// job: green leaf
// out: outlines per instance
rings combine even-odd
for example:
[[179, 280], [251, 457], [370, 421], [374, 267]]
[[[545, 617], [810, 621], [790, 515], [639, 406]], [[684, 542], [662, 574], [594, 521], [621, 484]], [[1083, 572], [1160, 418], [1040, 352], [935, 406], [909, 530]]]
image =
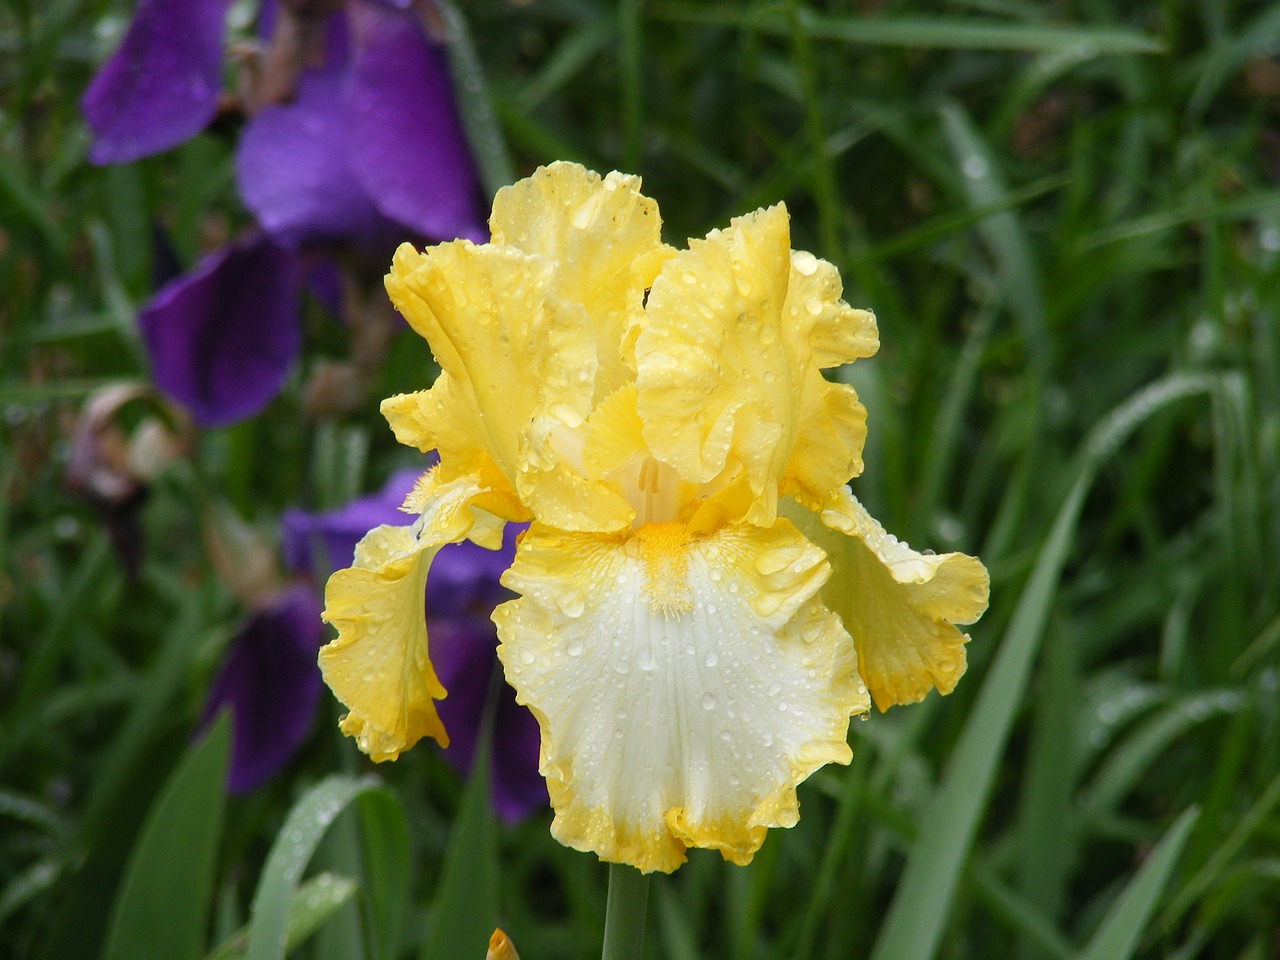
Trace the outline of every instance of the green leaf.
[[[803, 9], [800, 26], [810, 37], [853, 44], [933, 48], [1070, 52], [1081, 60], [1105, 54], [1162, 52], [1164, 46], [1158, 38], [1138, 32], [1106, 26], [1075, 26], [1066, 24], [1028, 23], [955, 17], [822, 16]], [[762, 13], [745, 13], [736, 7], [683, 4], [664, 7], [661, 13], [673, 20], [737, 26], [777, 34], [787, 32], [786, 20], [773, 10]]]
[[1199, 693], [1181, 699], [1142, 724], [1119, 746], [1111, 752], [1094, 777], [1091, 785], [1080, 803], [1085, 811], [1094, 815], [1112, 810], [1127, 796], [1129, 792], [1173, 743], [1181, 741], [1192, 727], [1221, 715], [1237, 712], [1247, 705], [1247, 696], [1240, 691], [1228, 689]]
[[1036, 559], [1036, 563], [940, 785], [927, 808], [919, 834], [872, 954], [872, 960], [928, 960], [935, 955], [960, 875], [979, 826], [1018, 709], [1023, 702], [1031, 667], [1042, 638], [1085, 497], [1099, 467], [1140, 424], [1168, 405], [1189, 396], [1218, 391], [1219, 379], [1207, 375], [1177, 374], [1161, 379], [1141, 390], [1097, 424], [1084, 443], [1075, 480]]
[[1272, 779], [1263, 793], [1245, 814], [1236, 821], [1229, 835], [1217, 846], [1212, 854], [1173, 900], [1162, 916], [1162, 924], [1165, 929], [1171, 928], [1183, 914], [1221, 878], [1232, 859], [1236, 857], [1254, 835], [1264, 828], [1273, 811], [1280, 805], [1280, 772]]
[[1193, 807], [1183, 812], [1142, 867], [1126, 886], [1077, 960], [1123, 960], [1131, 956], [1138, 939], [1153, 913], [1198, 815], [1198, 810]]
[[362, 848], [362, 872], [372, 940], [372, 960], [392, 960], [402, 954], [400, 937], [408, 910], [411, 890], [410, 838], [403, 808], [398, 800], [390, 793], [384, 791], [367, 794], [362, 797], [359, 808]]
[[997, 168], [997, 160], [965, 110], [958, 103], [950, 102], [940, 108], [944, 134], [962, 175], [960, 179], [969, 202], [975, 209], [1007, 207], [981, 220], [978, 228], [994, 259], [1002, 293], [1022, 331], [1034, 359], [1042, 365], [1049, 361], [1049, 339], [1045, 328], [1043, 295], [1039, 272], [1029, 239], [1015, 210], [1008, 207], [1008, 191]]
[[468, 141], [479, 168], [481, 181], [487, 193], [491, 194], [515, 180], [514, 167], [486, 88], [484, 69], [477, 53], [465, 20], [454, 4], [445, 0], [438, 0], [435, 7], [445, 25], [448, 39], [449, 64], [459, 108], [458, 112]]
[[436, 895], [432, 905], [427, 934], [419, 954], [420, 960], [455, 960], [467, 957], [482, 957], [489, 937], [497, 924], [498, 860], [495, 824], [490, 810], [488, 785], [489, 745], [487, 733], [482, 733], [472, 764], [471, 777], [464, 792]]
[[[357, 884], [349, 878], [325, 872], [312, 877], [299, 887], [292, 901], [286, 926], [286, 950], [292, 950], [302, 943], [324, 924], [338, 909], [348, 902], [357, 890]], [[250, 936], [250, 926], [246, 924], [209, 955], [205, 960], [239, 960], [245, 956]]]
[[106, 960], [130, 960], [138, 957], [197, 958], [204, 954], [212, 889], [225, 802], [224, 786], [230, 749], [230, 721], [224, 714], [172, 773], [149, 813], [133, 851], [114, 904], [103, 956]]
[[247, 960], [283, 960], [288, 942], [288, 925], [302, 875], [319, 842], [334, 821], [352, 801], [363, 794], [380, 789], [377, 779], [334, 775], [323, 780], [302, 797], [294, 806], [270, 851], [254, 898]]

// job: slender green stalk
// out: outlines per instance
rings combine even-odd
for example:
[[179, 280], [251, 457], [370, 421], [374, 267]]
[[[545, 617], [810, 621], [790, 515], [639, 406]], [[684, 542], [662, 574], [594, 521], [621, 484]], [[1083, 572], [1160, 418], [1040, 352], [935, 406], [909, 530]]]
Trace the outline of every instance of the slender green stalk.
[[641, 960], [643, 949], [649, 881], [648, 876], [625, 864], [610, 864], [605, 928], [602, 960]]

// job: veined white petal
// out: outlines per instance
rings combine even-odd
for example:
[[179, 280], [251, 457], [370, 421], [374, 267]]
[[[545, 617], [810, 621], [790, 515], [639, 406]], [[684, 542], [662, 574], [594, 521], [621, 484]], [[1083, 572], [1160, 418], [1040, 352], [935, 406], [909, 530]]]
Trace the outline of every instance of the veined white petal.
[[535, 524], [526, 536], [503, 583], [523, 595], [495, 611], [506, 677], [540, 721], [543, 736], [541, 764], [556, 815], [551, 831], [562, 843], [649, 871], [676, 869], [689, 846], [712, 847], [734, 862], [748, 863], [770, 826], [791, 826], [798, 816], [795, 786], [827, 762], [848, 762], [847, 719], [871, 705], [857, 673], [853, 641], [817, 595], [829, 571], [824, 555], [784, 520], [770, 528], [736, 525], [696, 539], [677, 524], [648, 525], [629, 538], [568, 534]]

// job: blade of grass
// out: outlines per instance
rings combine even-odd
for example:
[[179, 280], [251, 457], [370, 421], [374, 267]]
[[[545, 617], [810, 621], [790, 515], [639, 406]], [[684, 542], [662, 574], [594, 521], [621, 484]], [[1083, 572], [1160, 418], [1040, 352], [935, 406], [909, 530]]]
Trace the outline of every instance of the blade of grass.
[[496, 925], [499, 869], [495, 823], [490, 809], [488, 779], [490, 748], [489, 723], [486, 719], [472, 763], [472, 772], [463, 796], [428, 922], [428, 931], [418, 955], [421, 960], [444, 960], [479, 955]]
[[[354, 880], [329, 873], [321, 873], [309, 879], [299, 887], [292, 902], [286, 928], [286, 950], [292, 951], [326, 923], [336, 911], [351, 900], [358, 888]], [[206, 956], [206, 960], [243, 960], [249, 941], [250, 926], [246, 925]]]
[[[1006, 208], [981, 220], [978, 229], [994, 258], [1003, 296], [1025, 337], [1033, 363], [1043, 371], [1051, 361], [1050, 342], [1045, 326], [1045, 313], [1041, 280], [1030, 242], [1015, 209]], [[1008, 192], [997, 169], [996, 160], [986, 142], [962, 106], [950, 101], [939, 108], [944, 134], [961, 174], [961, 183], [971, 205], [977, 209], [1007, 205]]]
[[1077, 960], [1127, 960], [1132, 954], [1143, 929], [1147, 926], [1198, 815], [1198, 810], [1193, 806], [1182, 813], [1138, 872], [1126, 886]]
[[1218, 715], [1237, 712], [1247, 704], [1247, 697], [1238, 690], [1223, 690], [1198, 694], [1181, 699], [1145, 722], [1111, 753], [1094, 778], [1082, 801], [1083, 809], [1091, 815], [1113, 810], [1169, 746], [1184, 736], [1189, 729]]
[[511, 103], [525, 113], [530, 113], [555, 94], [586, 67], [589, 62], [614, 42], [616, 36], [612, 25], [606, 17], [596, 17], [585, 21], [559, 44], [533, 76], [521, 83], [519, 89], [512, 92]]
[[363, 794], [382, 789], [375, 777], [359, 778], [342, 775], [333, 775], [323, 780], [307, 792], [292, 808], [269, 853], [254, 898], [247, 955], [248, 960], [283, 960], [288, 943], [288, 924], [303, 872], [321, 839], [334, 821], [351, 803]]
[[1076, 478], [1039, 553], [1030, 578], [1019, 599], [1013, 617], [938, 788], [925, 813], [919, 835], [874, 948], [871, 960], [928, 960], [934, 956], [951, 907], [955, 888], [971, 847], [1019, 706], [1022, 702], [1032, 662], [1042, 637], [1081, 508], [1099, 467], [1141, 423], [1174, 402], [1190, 396], [1215, 393], [1219, 379], [1199, 374], [1174, 374], [1145, 387], [1096, 425], [1083, 445]]
[[1280, 774], [1276, 774], [1263, 793], [1211, 855], [1180, 891], [1161, 915], [1160, 926], [1163, 931], [1169, 931], [1190, 907], [1206, 893], [1222, 876], [1228, 864], [1241, 850], [1251, 837], [1263, 827], [1271, 813], [1280, 803]]
[[620, 112], [623, 132], [623, 170], [637, 171], [641, 169], [644, 140], [643, 113], [643, 38], [640, 0], [621, 0], [617, 8], [617, 24], [620, 52], [619, 64], [621, 92]]
[[230, 751], [230, 718], [224, 714], [173, 771], [149, 812], [116, 895], [103, 954], [104, 960], [121, 960], [145, 956], [194, 959], [203, 955], [225, 800], [224, 784]]
[[[898, 46], [913, 48], [1009, 50], [1047, 52], [1073, 50], [1081, 57], [1108, 54], [1155, 54], [1165, 49], [1158, 37], [1114, 27], [1075, 26], [1064, 24], [1029, 24], [956, 17], [822, 16], [805, 9], [800, 26], [815, 39], [867, 45]], [[678, 21], [742, 27], [780, 35], [789, 31], [785, 20], [773, 10], [747, 14], [732, 6], [713, 7], [689, 4], [664, 4], [654, 12], [660, 18]]]
[[486, 193], [490, 195], [515, 180], [513, 164], [487, 92], [484, 70], [464, 18], [450, 0], [438, 0], [435, 7], [444, 22], [448, 39], [449, 64], [459, 105], [458, 114], [480, 171], [480, 178]]

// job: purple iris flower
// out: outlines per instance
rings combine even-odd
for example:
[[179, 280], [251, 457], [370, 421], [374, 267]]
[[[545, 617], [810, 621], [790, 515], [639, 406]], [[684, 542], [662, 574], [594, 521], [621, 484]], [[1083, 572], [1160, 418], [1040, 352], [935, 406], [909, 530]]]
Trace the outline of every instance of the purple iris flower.
[[203, 130], [215, 114], [221, 89], [222, 41], [229, 0], [139, 0], [133, 19], [119, 49], [95, 76], [82, 101], [84, 115], [95, 135], [89, 158], [93, 163], [104, 164], [129, 162], [179, 144]]
[[231, 710], [233, 729], [232, 755], [227, 788], [235, 794], [251, 790], [283, 766], [309, 734], [323, 684], [316, 663], [317, 650], [324, 640], [319, 600], [311, 586], [296, 583], [279, 592], [241, 626], [209, 694], [205, 714], [206, 724], [222, 709]]
[[[416, 10], [388, 0], [329, 0], [315, 49], [299, 51], [289, 99], [257, 109], [244, 127], [236, 152], [236, 180], [241, 197], [261, 228], [228, 250], [216, 251], [161, 289], [141, 311], [140, 322], [157, 384], [206, 427], [233, 423], [256, 414], [278, 392], [300, 347], [297, 286], [303, 271], [300, 257], [312, 260], [338, 246], [366, 251], [374, 262], [384, 263], [399, 240], [440, 241], [460, 236], [483, 241], [486, 235], [477, 178], [453, 99], [444, 53], [428, 36]], [[141, 0], [123, 43], [92, 81], [81, 106], [94, 135], [90, 159], [98, 163], [125, 162], [172, 147], [203, 129], [216, 111], [222, 85], [222, 46], [228, 0]], [[284, 11], [265, 3], [262, 15], [268, 26], [281, 21]]]
[[[468, 541], [444, 547], [436, 556], [428, 576], [425, 597], [432, 662], [449, 695], [436, 705], [452, 740], [444, 755], [465, 774], [469, 771], [496, 664], [496, 632], [490, 617], [493, 607], [511, 596], [499, 583], [499, 576], [513, 561], [517, 528], [509, 524], [502, 549], [491, 552]], [[374, 525], [403, 523], [404, 515], [398, 509], [420, 473], [410, 470], [395, 473], [380, 492], [358, 499], [337, 510], [320, 513], [289, 510], [281, 517], [282, 549], [286, 564], [297, 572], [311, 572], [317, 580], [353, 561], [356, 542]], [[494, 810], [508, 823], [548, 804], [545, 785], [538, 771], [540, 732], [534, 716], [515, 703], [514, 692], [503, 683], [494, 718], [490, 782]], [[313, 646], [308, 666], [319, 682]]]

